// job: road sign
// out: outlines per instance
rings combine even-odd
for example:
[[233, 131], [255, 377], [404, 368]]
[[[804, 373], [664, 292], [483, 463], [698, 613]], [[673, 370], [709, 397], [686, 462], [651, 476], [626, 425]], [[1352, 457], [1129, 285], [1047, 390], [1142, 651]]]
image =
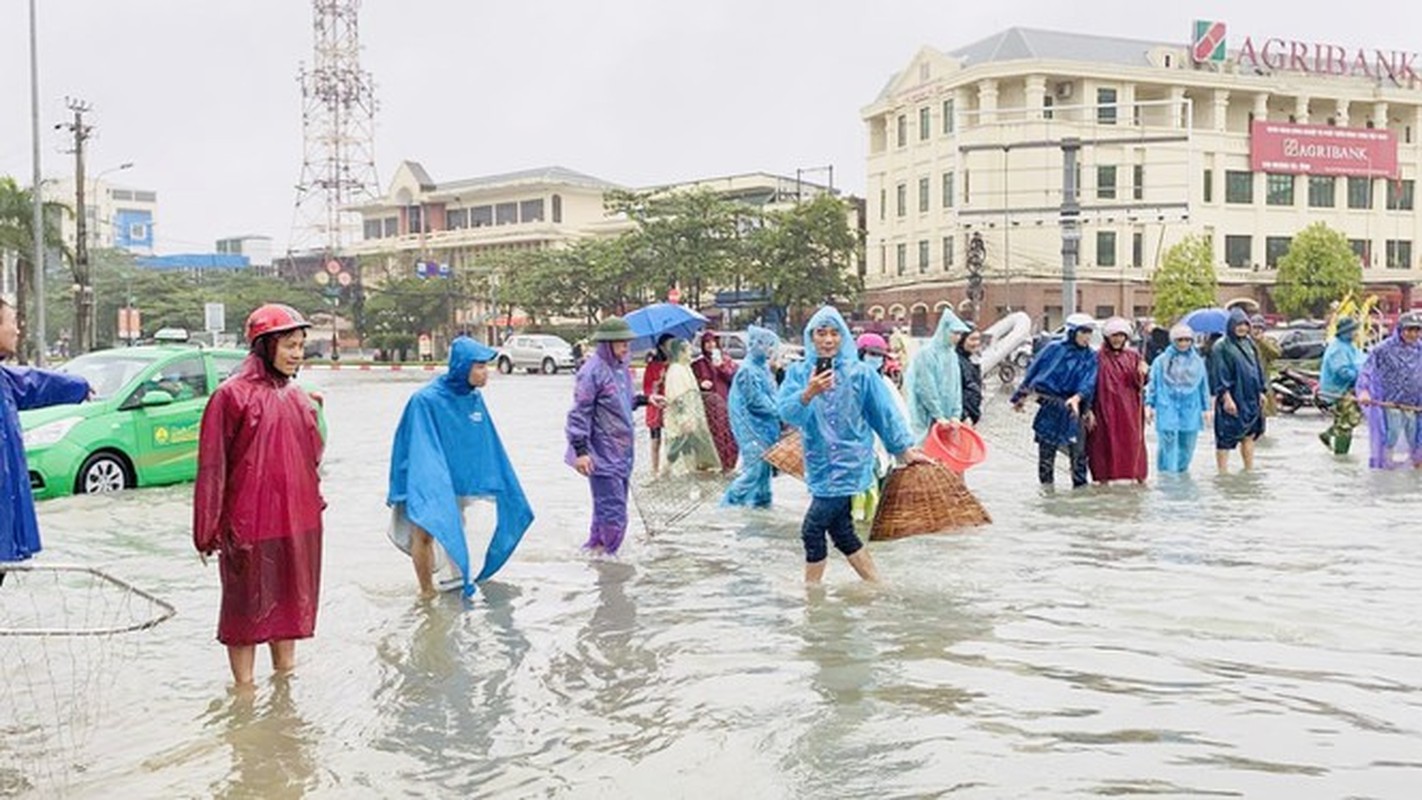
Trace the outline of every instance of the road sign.
[[333, 276], [336, 275], [342, 271], [342, 266], [340, 261], [336, 259], [330, 259], [325, 264], [325, 268], [326, 272]]
[[205, 318], [205, 330], [214, 333], [219, 333], [225, 331], [225, 304], [221, 302], [211, 302], [205, 304], [204, 310]]
[[350, 285], [353, 279], [351, 273], [342, 271], [344, 272], [339, 273], [337, 277], [337, 281], [342, 287], [346, 287]]
[[119, 308], [118, 313], [118, 338], [130, 341], [138, 339], [141, 334], [141, 318], [139, 309], [133, 308]]

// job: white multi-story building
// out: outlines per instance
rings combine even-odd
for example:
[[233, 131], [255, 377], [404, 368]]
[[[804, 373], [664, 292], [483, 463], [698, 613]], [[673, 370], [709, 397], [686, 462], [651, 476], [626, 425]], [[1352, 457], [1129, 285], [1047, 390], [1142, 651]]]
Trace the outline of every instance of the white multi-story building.
[[[137, 255], [152, 255], [154, 251], [154, 224], [158, 201], [155, 191], [121, 186], [98, 179], [86, 179], [85, 196], [87, 238], [89, 249], [116, 248], [126, 250]], [[76, 202], [75, 184], [72, 177], [43, 183], [45, 201], [60, 203], [73, 210]], [[70, 213], [61, 216], [61, 232], [68, 248], [73, 249], [77, 228], [74, 216]]]
[[1274, 267], [1295, 233], [1315, 221], [1344, 232], [1362, 261], [1366, 286], [1394, 307], [1411, 307], [1411, 286], [1422, 277], [1417, 248], [1422, 219], [1413, 192], [1422, 161], [1422, 85], [1407, 53], [1234, 35], [1221, 23], [1199, 23], [1196, 41], [1154, 42], [1015, 28], [948, 53], [923, 47], [861, 113], [868, 132], [866, 310], [870, 315], [903, 319], [925, 332], [944, 305], [961, 306], [969, 280], [965, 260], [974, 234], [985, 244], [983, 319], [1022, 309], [1055, 325], [1062, 313], [1064, 140], [1080, 140], [1075, 173], [1080, 225], [1077, 309], [1096, 315], [1145, 316], [1153, 303], [1149, 279], [1163, 252], [1189, 233], [1212, 240], [1222, 302], [1244, 296], [1269, 309]]

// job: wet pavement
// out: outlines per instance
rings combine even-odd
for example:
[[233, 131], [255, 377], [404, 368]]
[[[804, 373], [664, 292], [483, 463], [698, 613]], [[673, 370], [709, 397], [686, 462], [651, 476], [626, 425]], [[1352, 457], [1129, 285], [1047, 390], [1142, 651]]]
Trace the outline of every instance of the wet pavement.
[[190, 546], [190, 485], [42, 503], [47, 560], [96, 564], [177, 606], [178, 616], [111, 649], [102, 674], [79, 681], [52, 663], [30, 662], [5, 695], [70, 719], [80, 703], [104, 726], [26, 753], [42, 736], [0, 739], [0, 792], [116, 797], [388, 797], [392, 796], [749, 797], [1069, 797], [1074, 796], [1409, 797], [1422, 781], [1422, 543], [1418, 474], [1368, 472], [1361, 440], [1349, 458], [1330, 457], [1317, 442], [1318, 416], [1274, 421], [1255, 474], [1218, 477], [1204, 439], [1190, 478], [1049, 493], [1037, 490], [1029, 427], [999, 400], [988, 407], [990, 460], [967, 477], [996, 522], [985, 530], [873, 545], [885, 584], [862, 586], [836, 555], [822, 590], [802, 585], [798, 522], [808, 498], [792, 478], [778, 478], [773, 512], [726, 512], [708, 506], [651, 537], [636, 522], [620, 561], [590, 561], [579, 553], [589, 513], [586, 485], [560, 461], [570, 376], [496, 376], [487, 391], [491, 408], [539, 517], [512, 561], [467, 608], [456, 596], [419, 603], [409, 563], [385, 540], [387, 449], [404, 401], [428, 373], [307, 373], [302, 382], [326, 393], [330, 435], [323, 487], [328, 500], [322, 603], [316, 638], [298, 645], [299, 669], [290, 680], [273, 680], [262, 656], [256, 696], [232, 696], [224, 651], [213, 639], [219, 592], [215, 567], [200, 565]]

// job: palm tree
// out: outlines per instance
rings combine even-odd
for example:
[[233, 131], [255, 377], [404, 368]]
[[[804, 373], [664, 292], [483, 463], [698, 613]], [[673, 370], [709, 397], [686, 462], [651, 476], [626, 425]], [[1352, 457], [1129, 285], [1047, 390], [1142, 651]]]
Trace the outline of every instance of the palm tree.
[[[0, 176], [0, 252], [11, 251], [17, 255], [17, 295], [16, 312], [21, 331], [20, 360], [26, 361], [25, 354], [43, 343], [34, 343], [31, 348], [24, 337], [25, 323], [30, 303], [34, 277], [33, 252], [33, 215], [31, 191], [20, 187], [13, 177]], [[70, 253], [64, 245], [57, 221], [58, 215], [69, 209], [62, 203], [44, 202], [43, 216], [46, 221], [44, 239], [47, 247], [57, 247], [66, 261], [70, 259]]]

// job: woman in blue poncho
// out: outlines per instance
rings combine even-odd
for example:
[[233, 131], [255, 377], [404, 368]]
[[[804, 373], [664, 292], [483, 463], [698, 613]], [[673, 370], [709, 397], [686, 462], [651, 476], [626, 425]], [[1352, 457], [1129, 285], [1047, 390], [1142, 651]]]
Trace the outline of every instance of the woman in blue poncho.
[[1158, 439], [1157, 470], [1162, 473], [1188, 473], [1199, 433], [1210, 416], [1210, 398], [1205, 360], [1195, 348], [1193, 330], [1182, 322], [1169, 330], [1170, 346], [1151, 362], [1145, 397], [1147, 421], [1154, 420]]
[[1081, 422], [1082, 409], [1089, 409], [1093, 400], [1097, 381], [1098, 358], [1089, 345], [1095, 324], [1089, 317], [1073, 317], [1068, 320], [1064, 340], [1051, 342], [1033, 359], [1021, 384], [1010, 398], [1015, 411], [1021, 411], [1028, 395], [1035, 395], [1039, 406], [1033, 422], [1034, 437], [1039, 449], [1038, 474], [1041, 485], [1053, 485], [1056, 454], [1060, 450], [1066, 451], [1070, 459], [1073, 488], [1079, 488], [1087, 484], [1087, 457]]
[[1251, 325], [1249, 318], [1241, 309], [1235, 308], [1230, 313], [1224, 338], [1217, 342], [1210, 352], [1209, 367], [1211, 390], [1215, 398], [1214, 425], [1217, 469], [1226, 473], [1230, 451], [1239, 448], [1245, 470], [1252, 470], [1255, 442], [1265, 433], [1264, 398], [1267, 385], [1258, 351], [1250, 335]]
[[[412, 557], [422, 593], [435, 593], [435, 574], [446, 562], [453, 571], [442, 577], [440, 589], [461, 587], [466, 596], [474, 593], [474, 583], [488, 579], [508, 560], [534, 517], [480, 392], [487, 380], [487, 365], [497, 351], [466, 337], [457, 337], [451, 345], [448, 372], [432, 380], [409, 399], [397, 431], [392, 452], [387, 503], [393, 507], [392, 541]], [[472, 563], [464, 512], [474, 501], [492, 499], [497, 507], [494, 533], [477, 571]]]
[[932, 340], [917, 353], [910, 364], [905, 378], [904, 391], [908, 404], [910, 430], [916, 441], [923, 442], [935, 420], [951, 425], [959, 422], [963, 413], [963, 398], [961, 369], [956, 350], [958, 339], [972, 329], [950, 309], [944, 308]]
[[728, 402], [731, 427], [737, 443], [740, 457], [740, 472], [723, 495], [723, 504], [768, 508], [771, 504], [771, 466], [762, 458], [766, 450], [778, 440], [780, 433], [780, 422], [775, 400], [776, 386], [769, 364], [779, 346], [779, 338], [773, 331], [755, 326], [748, 326], [748, 354], [732, 379]]
[[812, 316], [804, 331], [805, 360], [790, 367], [776, 397], [781, 420], [802, 431], [806, 482], [813, 499], [803, 521], [801, 533], [806, 555], [805, 582], [818, 583], [824, 575], [828, 551], [825, 540], [827, 533], [861, 578], [872, 581], [878, 578], [874, 563], [853, 529], [852, 499], [874, 482], [874, 437], [876, 433], [891, 453], [906, 460], [925, 461], [929, 459], [912, 446], [913, 442], [884, 381], [859, 359], [853, 336], [838, 310], [825, 305]]

